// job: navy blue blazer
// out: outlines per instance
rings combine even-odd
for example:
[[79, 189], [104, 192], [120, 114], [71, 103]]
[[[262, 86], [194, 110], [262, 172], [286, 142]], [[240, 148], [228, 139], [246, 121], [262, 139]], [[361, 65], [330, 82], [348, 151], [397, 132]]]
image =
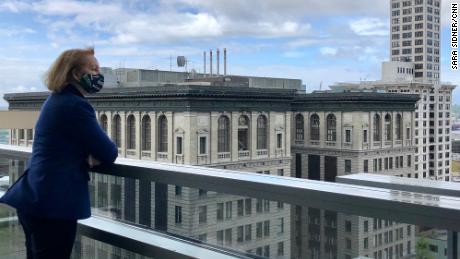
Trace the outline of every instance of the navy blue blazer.
[[24, 173], [9, 189], [0, 201], [9, 205], [24, 213], [43, 218], [78, 219], [88, 218], [91, 214], [88, 187], [89, 173], [89, 166], [86, 160], [90, 154], [103, 164], [107, 165], [113, 163], [117, 157], [118, 153], [117, 147], [109, 138], [97, 122], [94, 110], [90, 104], [73, 85], [68, 85], [59, 93], [52, 93], [46, 100], [42, 107], [39, 118], [36, 124], [31, 158], [28, 163], [28, 167]]

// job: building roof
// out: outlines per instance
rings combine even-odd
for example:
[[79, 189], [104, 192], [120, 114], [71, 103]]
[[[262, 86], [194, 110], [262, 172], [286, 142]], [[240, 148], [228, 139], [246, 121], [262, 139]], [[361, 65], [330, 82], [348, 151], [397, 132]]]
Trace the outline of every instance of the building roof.
[[292, 104], [292, 109], [295, 111], [309, 110], [322, 111], [413, 111], [415, 108], [415, 104], [419, 99], [419, 95], [409, 94], [388, 93], [368, 92], [318, 92], [320, 93], [302, 94], [297, 94]]
[[[274, 111], [287, 111], [292, 110], [296, 111], [309, 110], [345, 111], [396, 110], [414, 110], [415, 102], [419, 99], [418, 95], [368, 92], [327, 92], [304, 94], [296, 93], [295, 89], [258, 88], [217, 86], [210, 86], [187, 84], [166, 84], [161, 86], [145, 87], [106, 88], [97, 94], [88, 96], [89, 101], [94, 105], [96, 109], [103, 110], [131, 109], [151, 111], [157, 110], [162, 111], [227, 111], [231, 110]], [[37, 92], [35, 93], [27, 93], [5, 94], [4, 99], [9, 102], [9, 109], [28, 110], [38, 110], [50, 92]]]

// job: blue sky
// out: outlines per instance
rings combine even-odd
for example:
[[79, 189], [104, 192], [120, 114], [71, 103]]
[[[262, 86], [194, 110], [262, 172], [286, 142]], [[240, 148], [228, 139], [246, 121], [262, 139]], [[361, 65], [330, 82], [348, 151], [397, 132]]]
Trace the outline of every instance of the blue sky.
[[[53, 1], [49, 0], [37, 1], [1, 0], [0, 7], [0, 93], [45, 90], [42, 80], [43, 75], [55, 58], [65, 49], [79, 47], [94, 46], [101, 66], [117, 68], [126, 67], [170, 70], [170, 56], [185, 55], [190, 61], [189, 68], [194, 68], [199, 72], [203, 71], [202, 56], [203, 51], [228, 48], [228, 73], [264, 76], [296, 78], [302, 79], [308, 91], [319, 89], [320, 82], [323, 81], [323, 89], [336, 82], [380, 79], [380, 64], [389, 57], [389, 0], [231, 0], [173, 0]], [[450, 53], [449, 6], [455, 0], [443, 0], [442, 14], [443, 18], [441, 64], [441, 80], [460, 84], [460, 71], [451, 71], [449, 65]], [[454, 91], [454, 103], [460, 103], [460, 89]], [[0, 107], [7, 104], [1, 99]], [[173, 65], [173, 70], [181, 70]]]

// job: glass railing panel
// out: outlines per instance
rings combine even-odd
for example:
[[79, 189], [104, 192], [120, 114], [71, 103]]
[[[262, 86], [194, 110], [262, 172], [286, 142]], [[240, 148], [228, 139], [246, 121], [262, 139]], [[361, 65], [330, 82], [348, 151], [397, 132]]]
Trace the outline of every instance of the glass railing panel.
[[74, 246], [73, 253], [71, 257], [73, 259], [87, 258], [110, 259], [121, 259], [125, 258], [136, 259], [151, 259], [154, 257], [147, 257], [131, 251], [112, 245], [108, 243], [97, 240], [81, 235], [77, 235]]
[[[3, 204], [0, 204], [0, 258], [26, 258], [25, 239], [23, 231], [17, 219], [16, 210]], [[16, 180], [22, 173], [25, 166], [25, 161], [21, 160], [9, 159], [0, 157], [0, 197], [9, 188], [10, 184]]]
[[[15, 209], [0, 203], [0, 258], [16, 259], [21, 259], [26, 258], [25, 238], [22, 228], [18, 221]], [[119, 247], [115, 246], [84, 236], [77, 232], [76, 240], [73, 249], [72, 258], [112, 258], [132, 258], [139, 259], [150, 258]], [[27, 165], [25, 160], [12, 159], [0, 157], [0, 197], [22, 174]], [[99, 205], [105, 208], [105, 201], [100, 201]], [[102, 186], [103, 181], [96, 181]], [[103, 187], [98, 189], [102, 192]], [[103, 195], [97, 195], [103, 197]]]
[[369, 217], [365, 207], [362, 214], [348, 214], [341, 211], [320, 207], [312, 199], [312, 206], [299, 206], [274, 200], [234, 195], [194, 188], [96, 174], [92, 174], [91, 190], [94, 204], [93, 214], [111, 218], [189, 239], [197, 243], [227, 249], [262, 258], [414, 258], [419, 255], [428, 255], [434, 258], [447, 258], [447, 230], [435, 229], [403, 222], [385, 213], [378, 217]]
[[[447, 230], [433, 229], [434, 226], [420, 226], [407, 219], [402, 220], [394, 216], [389, 212], [383, 212], [377, 215], [366, 208], [352, 214], [322, 205], [319, 198], [304, 197], [301, 206], [275, 200], [262, 196], [250, 197], [144, 180], [91, 173], [89, 185], [93, 214], [179, 237], [194, 243], [212, 248], [224, 248], [230, 251], [238, 251], [242, 254], [265, 258], [356, 258], [360, 257], [379, 258], [408, 258], [425, 255], [434, 258], [447, 258]], [[78, 234], [74, 249], [73, 258], [137, 258], [143, 256], [111, 244], [109, 239], [106, 243]], [[0, 228], [8, 238], [0, 237], [0, 246], [10, 258], [23, 257], [25, 252], [22, 230], [14, 220]], [[1, 173], [8, 184], [0, 184], [3, 189], [18, 178], [26, 166], [24, 161], [7, 159]], [[15, 217], [14, 210], [7, 209], [2, 218]]]
[[23, 232], [21, 227], [17, 219], [15, 210], [9, 207], [0, 204], [0, 258], [9, 258], [13, 259], [18, 258], [22, 258], [21, 259], [26, 257], [25, 240]]

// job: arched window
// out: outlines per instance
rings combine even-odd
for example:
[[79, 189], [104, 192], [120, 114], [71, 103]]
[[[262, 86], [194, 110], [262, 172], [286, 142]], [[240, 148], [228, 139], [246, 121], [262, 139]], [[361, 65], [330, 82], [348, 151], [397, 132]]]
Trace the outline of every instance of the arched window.
[[134, 115], [129, 115], [127, 119], [127, 149], [136, 149], [136, 130], [135, 119]]
[[240, 151], [244, 151], [249, 150], [249, 120], [247, 116], [243, 115], [242, 114], [239, 118], [238, 123], [238, 150]]
[[296, 131], [295, 137], [296, 135], [296, 140], [304, 140], [304, 118], [301, 114], [297, 114], [295, 118], [295, 133]]
[[106, 115], [104, 114], [103, 113], [100, 117], [100, 125], [104, 132], [107, 133], [108, 124], [108, 120]]
[[320, 140], [320, 120], [318, 115], [317, 114], [313, 114], [310, 118], [310, 139], [313, 140]]
[[392, 139], [392, 123], [391, 116], [390, 114], [386, 114], [385, 117], [385, 140], [387, 141], [391, 141]]
[[119, 115], [117, 114], [113, 117], [112, 128], [112, 138], [115, 143], [119, 149], [121, 146], [121, 119]]
[[377, 142], [381, 141], [381, 124], [380, 115], [376, 114], [374, 115], [373, 128], [373, 140]]
[[230, 124], [229, 120], [227, 116], [221, 116], [218, 120], [218, 152], [230, 152]]
[[402, 138], [402, 116], [399, 114], [397, 114], [396, 119], [395, 132], [396, 130], [396, 140], [401, 140]]
[[158, 144], [159, 142], [158, 148], [158, 152], [168, 152], [168, 124], [166, 116], [162, 115], [161, 115], [158, 120]]
[[143, 116], [141, 124], [141, 144], [142, 150], [147, 151], [151, 150], [151, 121], [149, 116], [148, 115], [144, 115], [146, 116]]
[[265, 116], [264, 115], [260, 115], [257, 120], [257, 149], [267, 149], [267, 120]]
[[330, 113], [327, 117], [327, 141], [336, 141], [336, 119], [335, 115], [331, 114]]

